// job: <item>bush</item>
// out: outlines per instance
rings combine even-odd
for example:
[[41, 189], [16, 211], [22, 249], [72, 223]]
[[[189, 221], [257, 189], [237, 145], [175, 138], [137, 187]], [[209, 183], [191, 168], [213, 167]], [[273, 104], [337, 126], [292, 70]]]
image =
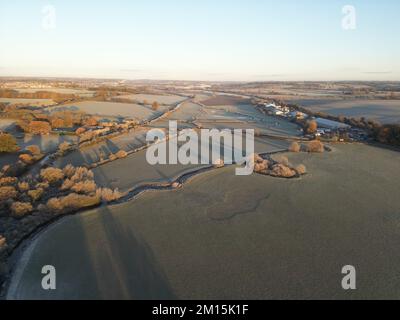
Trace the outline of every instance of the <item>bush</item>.
[[11, 208], [12, 216], [16, 218], [20, 218], [32, 212], [33, 208], [31, 204], [27, 202], [14, 202], [11, 206]]
[[31, 145], [25, 148], [25, 149], [30, 152], [33, 156], [39, 156], [41, 155], [41, 151], [39, 147], [40, 146], [35, 145]]
[[47, 182], [41, 182], [37, 184], [36, 187], [39, 188], [44, 189], [44, 190], [49, 188], [49, 183]]
[[42, 196], [44, 192], [45, 191], [41, 188], [36, 188], [38, 189], [28, 191], [28, 195], [34, 202], [40, 199]]
[[18, 194], [17, 190], [12, 186], [2, 186], [4, 187], [0, 187], [0, 201], [5, 201], [7, 200], [16, 198]]
[[0, 136], [0, 153], [4, 152], [5, 153], [10, 153], [18, 151], [19, 148], [18, 147], [16, 140], [12, 135], [5, 133], [1, 133]]
[[292, 152], [296, 153], [300, 152], [301, 147], [300, 146], [297, 142], [292, 142], [292, 143], [289, 147], [289, 151]]
[[317, 132], [318, 126], [317, 122], [314, 120], [310, 120], [312, 121], [307, 121], [305, 128], [306, 133], [311, 134], [313, 134]]
[[100, 188], [96, 190], [96, 195], [100, 198], [105, 202], [109, 202], [114, 201], [120, 199], [123, 195], [118, 189], [112, 190], [108, 188]]
[[32, 156], [28, 154], [22, 154], [19, 156], [19, 160], [23, 162], [25, 164], [29, 165], [35, 162], [34, 161], [34, 160]]
[[2, 177], [4, 178], [0, 178], [0, 186], [10, 185], [14, 185], [17, 184], [18, 180], [17, 178], [13, 177]]
[[159, 103], [156, 101], [154, 101], [152, 105], [152, 109], [155, 111], [157, 111], [159, 108]]
[[69, 164], [63, 168], [63, 172], [64, 174], [67, 178], [71, 178], [75, 173], [75, 167], [70, 164]]
[[81, 135], [86, 132], [86, 129], [82, 127], [80, 128], [78, 128], [75, 132], [75, 134], [79, 136], [80, 135]]
[[303, 175], [307, 173], [306, 167], [302, 164], [298, 165], [295, 169], [299, 175]]
[[118, 159], [126, 158], [128, 155], [128, 153], [126, 151], [122, 150], [118, 151], [115, 155]]
[[71, 178], [71, 179], [73, 182], [77, 182], [87, 180], [93, 180], [94, 176], [93, 172], [84, 167], [77, 167], [74, 174]]
[[51, 127], [54, 128], [65, 128], [66, 126], [64, 120], [60, 118], [55, 118], [51, 120]]
[[290, 178], [296, 175], [296, 172], [290, 168], [282, 164], [277, 164], [273, 166], [271, 172], [270, 170], [270, 175], [275, 177], [279, 177]]
[[28, 125], [26, 129], [29, 132], [35, 134], [41, 134], [46, 135], [44, 134], [49, 134], [51, 130], [51, 127], [49, 123], [45, 121], [31, 121]]
[[110, 154], [109, 156], [109, 160], [112, 161], [113, 161], [117, 160], [117, 156], [114, 154]]
[[62, 192], [63, 191], [71, 189], [74, 185], [76, 183], [70, 179], [66, 179], [66, 181], [65, 179], [62, 185], [61, 188]]
[[255, 163], [254, 168], [254, 172], [262, 174], [267, 174], [268, 168], [269, 168], [269, 164], [267, 160], [265, 160], [261, 163]]
[[308, 152], [317, 153], [323, 153], [324, 151], [324, 145], [321, 141], [317, 140], [313, 140], [315, 141], [311, 141], [307, 146], [307, 150]]
[[87, 181], [81, 181], [77, 183], [71, 187], [71, 190], [77, 193], [81, 193], [88, 194], [95, 192], [97, 187], [94, 181], [90, 180], [85, 180]]
[[25, 182], [22, 182], [18, 183], [18, 189], [22, 192], [28, 191], [30, 188], [29, 183]]
[[71, 146], [71, 144], [65, 141], [59, 145], [59, 151], [62, 153], [64, 153], [70, 150]]
[[100, 197], [96, 195], [94, 196], [80, 195], [75, 193], [71, 193], [65, 197], [59, 198], [54, 198], [50, 199], [47, 203], [47, 208], [54, 212], [59, 212], [65, 210], [75, 210], [94, 206], [100, 204]]
[[89, 118], [85, 121], [85, 125], [88, 126], [96, 126], [98, 125], [98, 121], [95, 118], [91, 117], [93, 118]]
[[55, 183], [63, 179], [64, 178], [64, 174], [62, 170], [57, 168], [50, 167], [42, 170], [41, 169], [40, 175], [42, 178], [44, 180], [50, 183], [51, 184]]

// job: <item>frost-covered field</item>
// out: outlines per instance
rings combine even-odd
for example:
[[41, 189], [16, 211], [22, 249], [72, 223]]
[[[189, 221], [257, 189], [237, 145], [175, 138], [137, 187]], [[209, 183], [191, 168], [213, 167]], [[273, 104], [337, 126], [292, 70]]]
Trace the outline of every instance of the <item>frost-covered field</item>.
[[[396, 299], [400, 293], [400, 284], [395, 280], [400, 271], [400, 258], [397, 253], [400, 242], [398, 229], [400, 204], [398, 194], [400, 179], [398, 167], [400, 156], [396, 152], [363, 145], [340, 145], [332, 153], [318, 154], [289, 154], [289, 160], [295, 164], [304, 163], [310, 173], [299, 180], [277, 179], [256, 174], [246, 177], [235, 176], [231, 167], [200, 175], [180, 190], [146, 193], [138, 199], [117, 206], [105, 207], [68, 217], [51, 227], [34, 240], [24, 254], [24, 263], [19, 266], [20, 276], [14, 279], [14, 298], [72, 298], [197, 299]], [[62, 290], [50, 293], [30, 284], [40, 282], [41, 276], [37, 271], [45, 263], [56, 265]], [[344, 292], [340, 285], [341, 267], [350, 264], [355, 265], [360, 271], [357, 276], [358, 291]], [[121, 169], [136, 171], [130, 165]]]
[[30, 99], [10, 98], [0, 98], [0, 102], [2, 102], [12, 104], [27, 104], [31, 106], [47, 106], [55, 104], [53, 100], [49, 99]]
[[107, 117], [120, 117], [133, 118], [142, 120], [145, 119], [149, 119], [164, 111], [167, 108], [161, 107], [156, 111], [152, 110], [151, 106], [144, 106], [136, 104], [121, 103], [105, 102], [85, 101], [63, 106], [59, 108], [52, 108], [53, 111], [60, 109], [80, 110], [85, 112], [89, 114]]
[[150, 103], [150, 104], [156, 101], [157, 102], [161, 104], [165, 104], [169, 105], [176, 104], [185, 100], [186, 98], [184, 97], [172, 95], [160, 95], [140, 94], [135, 94], [131, 95], [127, 95], [118, 97], [121, 98], [125, 98], [129, 99], [136, 100], [139, 102], [143, 102], [146, 101]]
[[351, 117], [359, 118], [363, 117], [380, 121], [382, 123], [400, 123], [400, 100], [346, 100], [342, 101], [334, 100], [300, 100], [296, 102], [302, 106], [306, 107], [313, 111], [319, 111], [338, 116], [341, 115]]

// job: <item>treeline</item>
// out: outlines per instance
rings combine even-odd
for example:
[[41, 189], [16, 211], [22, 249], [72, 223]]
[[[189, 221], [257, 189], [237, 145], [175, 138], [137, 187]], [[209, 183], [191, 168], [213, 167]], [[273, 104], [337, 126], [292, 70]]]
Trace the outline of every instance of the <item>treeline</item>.
[[73, 128], [86, 125], [90, 125], [92, 117], [84, 112], [79, 110], [61, 110], [50, 113], [45, 113], [38, 109], [32, 109], [13, 107], [7, 107], [5, 111], [0, 115], [9, 118], [18, 119], [17, 124], [20, 129], [25, 132], [35, 134], [49, 134], [53, 129], [69, 128]]
[[328, 114], [321, 112], [313, 112], [308, 109], [301, 107], [297, 105], [290, 104], [287, 106], [293, 109], [307, 114], [311, 116], [323, 118], [347, 124], [353, 127], [365, 130], [369, 135], [373, 139], [381, 143], [390, 145], [395, 146], [400, 146], [400, 124], [387, 124], [383, 125], [375, 120], [367, 119], [364, 117], [358, 118], [342, 116], [336, 116]]
[[46, 91], [26, 92], [21, 92], [17, 90], [7, 89], [0, 89], [0, 98], [26, 99], [50, 99], [56, 101], [63, 100], [67, 100], [76, 99], [80, 97], [73, 94], [67, 94], [50, 91]]
[[374, 129], [372, 132], [371, 136], [377, 141], [381, 143], [382, 143], [395, 146], [400, 146], [400, 125], [394, 124], [390, 125], [384, 125]]

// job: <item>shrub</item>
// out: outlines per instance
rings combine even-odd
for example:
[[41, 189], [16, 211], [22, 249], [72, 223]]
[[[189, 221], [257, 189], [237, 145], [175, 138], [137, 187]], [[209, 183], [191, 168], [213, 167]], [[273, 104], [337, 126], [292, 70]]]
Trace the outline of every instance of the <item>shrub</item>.
[[126, 158], [128, 155], [128, 153], [126, 151], [122, 150], [118, 151], [115, 155], [118, 159]]
[[18, 181], [18, 179], [14, 177], [2, 177], [4, 178], [0, 178], [0, 186], [11, 185], [15, 185]]
[[80, 135], [80, 141], [81, 143], [84, 142], [90, 141], [96, 137], [98, 135], [93, 131], [88, 131], [84, 132], [84, 133]]
[[69, 164], [63, 168], [63, 172], [64, 174], [67, 178], [71, 178], [75, 173], [75, 167], [70, 164]]
[[25, 182], [22, 182], [18, 183], [18, 189], [22, 192], [28, 191], [30, 188], [29, 183]]
[[264, 162], [259, 163], [255, 163], [254, 168], [254, 172], [262, 174], [267, 174], [267, 169], [268, 171], [269, 164], [267, 160], [262, 161]]
[[271, 172], [270, 170], [270, 175], [272, 176], [279, 177], [290, 178], [296, 175], [296, 172], [290, 168], [282, 164], [277, 164], [273, 166]]
[[86, 132], [86, 129], [82, 127], [80, 128], [78, 128], [75, 132], [75, 134], [79, 136], [80, 135], [81, 135]]
[[51, 120], [51, 127], [54, 128], [65, 128], [66, 126], [64, 120], [60, 118], [55, 118]]
[[42, 170], [41, 169], [40, 175], [42, 178], [44, 180], [50, 183], [51, 184], [63, 179], [64, 178], [64, 174], [62, 170], [57, 168], [50, 167]]
[[261, 163], [265, 160], [258, 154], [255, 153], [249, 156], [249, 160], [254, 162], [255, 164], [257, 163]]
[[19, 160], [23, 162], [23, 163], [28, 165], [34, 163], [34, 160], [32, 156], [28, 154], [22, 154], [19, 156]]
[[28, 132], [35, 134], [49, 134], [51, 130], [51, 127], [49, 123], [45, 121], [31, 121], [26, 128]]
[[305, 130], [307, 133], [312, 134], [317, 132], [318, 126], [317, 122], [315, 120], [311, 120], [306, 123]]
[[89, 118], [85, 121], [85, 125], [88, 126], [96, 126], [98, 125], [98, 121], [95, 118], [91, 117], [93, 118]]
[[323, 153], [324, 151], [324, 145], [321, 141], [317, 140], [313, 140], [315, 141], [311, 141], [307, 146], [307, 150], [308, 152], [319, 153]]
[[298, 165], [295, 169], [299, 175], [303, 175], [307, 173], [306, 167], [302, 164]]
[[47, 207], [50, 211], [54, 212], [58, 212], [63, 210], [64, 208], [62, 204], [60, 199], [58, 198], [50, 198], [47, 203]]
[[154, 101], [152, 105], [152, 109], [155, 111], [157, 111], [159, 108], [159, 103], [155, 101]]
[[292, 143], [289, 147], [289, 151], [292, 152], [296, 153], [300, 152], [301, 147], [300, 146], [297, 142], [292, 142]]
[[70, 179], [66, 179], [66, 181], [65, 179], [62, 185], [61, 188], [62, 192], [63, 191], [71, 189], [74, 185], [76, 183]]
[[5, 153], [9, 153], [18, 151], [19, 148], [18, 148], [16, 140], [12, 135], [5, 133], [1, 133], [0, 136], [0, 153], [5, 152]]
[[71, 190], [77, 193], [81, 193], [88, 194], [95, 192], [97, 187], [94, 181], [90, 180], [85, 180], [87, 181], [81, 181], [77, 183], [71, 187]]
[[64, 153], [70, 150], [71, 146], [71, 144], [65, 141], [59, 145], [59, 151], [62, 153]]
[[25, 149], [30, 152], [33, 156], [39, 156], [41, 155], [41, 151], [39, 147], [40, 146], [35, 145], [31, 145], [25, 148]]
[[105, 202], [109, 202], [114, 201], [120, 199], [123, 195], [118, 189], [112, 190], [108, 188], [100, 188], [96, 190], [96, 195], [100, 198]]
[[94, 196], [80, 195], [75, 193], [71, 193], [65, 197], [59, 198], [54, 198], [50, 199], [47, 203], [47, 208], [52, 211], [59, 212], [65, 210], [75, 210], [83, 208], [91, 207], [100, 204], [100, 197], [96, 195]]
[[36, 187], [39, 188], [44, 189], [44, 190], [49, 188], [49, 183], [47, 182], [41, 182], [37, 184]]
[[72, 181], [75, 182], [87, 180], [92, 180], [94, 177], [94, 175], [92, 171], [84, 167], [77, 167], [74, 174], [71, 178]]
[[42, 196], [44, 192], [45, 191], [41, 188], [36, 188], [38, 189], [28, 191], [28, 195], [34, 202], [40, 199]]
[[32, 212], [33, 208], [31, 204], [27, 202], [14, 202], [11, 206], [11, 208], [12, 216], [16, 218], [20, 218], [26, 215], [31, 212]]
[[5, 201], [7, 200], [16, 198], [18, 194], [17, 190], [12, 186], [2, 186], [4, 187], [0, 187], [0, 201]]
[[112, 161], [113, 161], [117, 160], [117, 156], [114, 154], [110, 154], [109, 156], [109, 160]]

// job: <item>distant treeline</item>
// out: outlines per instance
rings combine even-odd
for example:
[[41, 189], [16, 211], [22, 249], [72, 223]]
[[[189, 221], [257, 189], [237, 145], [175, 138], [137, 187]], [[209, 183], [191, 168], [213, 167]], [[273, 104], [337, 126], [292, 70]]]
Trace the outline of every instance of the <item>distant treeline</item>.
[[385, 124], [383, 125], [377, 121], [365, 118], [365, 117], [358, 118], [342, 116], [336, 116], [328, 114], [321, 112], [314, 112], [307, 109], [294, 104], [288, 104], [288, 107], [301, 112], [311, 115], [311, 116], [323, 118], [347, 124], [354, 127], [366, 130], [370, 137], [376, 141], [381, 143], [390, 145], [395, 146], [400, 146], [400, 124]]
[[7, 89], [0, 89], [0, 98], [26, 99], [50, 99], [55, 101], [60, 100], [67, 100], [79, 98], [79, 97], [73, 94], [67, 94], [50, 91], [46, 91], [26, 92], [21, 92], [17, 90]]

